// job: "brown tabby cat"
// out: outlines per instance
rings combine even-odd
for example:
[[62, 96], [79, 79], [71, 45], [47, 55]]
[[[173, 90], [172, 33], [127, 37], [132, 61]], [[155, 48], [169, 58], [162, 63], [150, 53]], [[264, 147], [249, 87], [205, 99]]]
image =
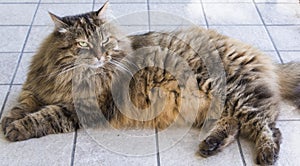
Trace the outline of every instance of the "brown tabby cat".
[[[234, 140], [238, 133], [246, 136], [255, 143], [258, 164], [274, 164], [278, 156], [281, 138], [281, 133], [275, 125], [275, 121], [278, 114], [278, 103], [283, 98], [292, 101], [300, 108], [300, 64], [274, 65], [267, 56], [253, 47], [219, 34], [211, 30], [207, 30], [197, 27], [165, 33], [155, 32], [125, 37], [101, 16], [107, 7], [107, 2], [99, 11], [74, 16], [60, 17], [50, 14], [56, 26], [55, 30], [49, 35], [33, 58], [26, 81], [24, 85], [17, 104], [2, 121], [2, 129], [7, 139], [11, 141], [19, 141], [56, 133], [70, 132], [85, 125], [90, 126], [101, 124], [97, 111], [99, 107], [105, 119], [114, 127], [149, 127], [163, 129], [167, 127], [177, 120], [184, 120], [179, 112], [184, 100], [181, 96], [184, 87], [173, 73], [177, 71], [183, 71], [179, 75], [182, 80], [190, 76], [190, 72], [183, 72], [188, 68], [181, 64], [180, 59], [187, 62], [197, 81], [198, 95], [198, 113], [193, 123], [194, 127], [201, 127], [212, 105], [219, 105], [213, 102], [214, 94], [223, 90], [221, 78], [226, 77], [224, 105], [221, 116], [207, 138], [199, 146], [199, 154], [205, 157], [215, 154]], [[120, 111], [126, 107], [117, 107], [112, 92], [123, 81], [113, 84], [115, 77], [121, 77], [124, 71], [133, 74], [134, 78], [129, 85], [130, 99], [134, 106], [142, 110], [151, 106], [151, 100], [156, 98], [152, 89], [158, 87], [162, 89], [165, 105], [157, 116], [152, 119], [147, 118], [148, 114], [153, 114], [153, 112], [142, 112], [140, 120], [127, 117]], [[209, 74], [209, 63], [222, 63], [226, 74]], [[88, 99], [90, 94], [85, 91], [94, 87], [97, 105]], [[135, 73], [130, 72], [132, 66], [140, 68], [146, 63], [148, 66]], [[79, 108], [85, 117], [80, 116], [75, 112]], [[161, 64], [164, 69], [156, 65], [149, 66], [151, 64]], [[74, 92], [78, 99], [74, 100]], [[91, 86], [92, 78], [95, 84]], [[125, 110], [127, 114], [132, 110]], [[79, 81], [73, 80], [78, 77]]]

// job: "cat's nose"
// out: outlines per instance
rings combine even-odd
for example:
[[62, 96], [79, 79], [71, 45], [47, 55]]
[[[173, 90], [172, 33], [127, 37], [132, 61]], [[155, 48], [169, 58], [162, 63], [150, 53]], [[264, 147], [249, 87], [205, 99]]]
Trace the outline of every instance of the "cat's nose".
[[103, 57], [103, 53], [104, 53], [102, 49], [97, 49], [95, 52], [96, 55], [94, 56], [99, 60], [101, 60], [101, 57]]

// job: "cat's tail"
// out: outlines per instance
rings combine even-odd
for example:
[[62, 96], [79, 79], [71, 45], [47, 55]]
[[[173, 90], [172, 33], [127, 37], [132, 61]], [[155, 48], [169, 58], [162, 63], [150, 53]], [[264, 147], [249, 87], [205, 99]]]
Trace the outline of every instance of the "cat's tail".
[[283, 98], [288, 100], [295, 104], [300, 110], [300, 63], [290, 62], [292, 63], [282, 64], [278, 64], [278, 68], [277, 72], [279, 77], [279, 83], [281, 95]]

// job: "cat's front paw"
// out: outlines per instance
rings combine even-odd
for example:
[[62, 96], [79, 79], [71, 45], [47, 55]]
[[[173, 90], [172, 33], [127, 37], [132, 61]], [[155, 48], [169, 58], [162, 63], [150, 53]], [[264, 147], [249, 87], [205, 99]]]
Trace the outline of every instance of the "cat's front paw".
[[14, 121], [15, 121], [15, 119], [10, 117], [3, 117], [3, 118], [1, 122], [1, 127], [4, 134], [4, 135], [8, 132], [6, 130], [9, 125]]
[[5, 135], [5, 136], [9, 141], [13, 141], [12, 142], [25, 140], [30, 138], [30, 133], [27, 131], [26, 130], [22, 124], [18, 123], [18, 119], [17, 121], [15, 121], [11, 123], [6, 127], [5, 132], [6, 130]]
[[202, 140], [202, 142], [199, 146], [199, 153], [202, 157], [206, 157], [216, 154], [218, 152], [221, 145], [221, 141], [216, 138], [212, 136], [207, 137], [203, 142]]
[[258, 149], [256, 160], [257, 164], [262, 165], [273, 165], [276, 161], [278, 157], [279, 149], [274, 145], [268, 145], [270, 146], [265, 146], [261, 148]]

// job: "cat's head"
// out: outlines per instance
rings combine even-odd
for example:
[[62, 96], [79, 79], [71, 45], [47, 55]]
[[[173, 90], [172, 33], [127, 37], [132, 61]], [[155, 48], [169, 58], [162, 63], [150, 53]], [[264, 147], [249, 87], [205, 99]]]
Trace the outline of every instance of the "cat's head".
[[[50, 15], [55, 25], [55, 29], [53, 33], [54, 39], [55, 40], [53, 46], [59, 51], [56, 64], [67, 63], [71, 62], [87, 66], [93, 68], [98, 68], [112, 61], [118, 61], [123, 56], [130, 51], [130, 47], [128, 43], [128, 39], [123, 35], [111, 24], [104, 19], [105, 11], [108, 5], [107, 1], [98, 11], [94, 11], [87, 13], [78, 15], [61, 17], [55, 15], [49, 12]], [[62, 58], [62, 62], [58, 61]]]

